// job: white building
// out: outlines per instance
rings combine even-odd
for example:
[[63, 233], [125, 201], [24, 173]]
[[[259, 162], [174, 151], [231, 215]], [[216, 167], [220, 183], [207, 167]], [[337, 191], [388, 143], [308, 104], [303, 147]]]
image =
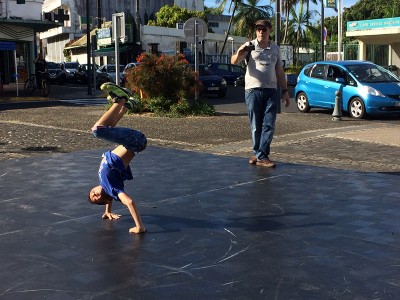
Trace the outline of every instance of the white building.
[[[176, 5], [186, 9], [204, 11], [204, 0], [193, 0], [157, 1], [151, 0], [143, 1], [139, 0], [133, 1], [126, 0], [115, 2], [108, 0], [101, 0], [101, 12], [95, 7], [99, 0], [89, 0], [93, 14], [100, 16], [103, 28], [100, 28], [101, 36], [107, 35], [108, 39], [98, 39], [96, 48], [102, 47], [95, 53], [97, 64], [114, 63], [113, 44], [111, 37], [111, 29], [106, 27], [111, 26], [109, 22], [112, 18], [111, 12], [121, 11], [125, 13], [126, 33], [128, 39], [120, 50], [120, 62], [125, 63], [134, 61], [141, 52], [146, 51], [165, 53], [175, 53], [184, 49], [193, 49], [193, 45], [184, 38], [182, 30], [163, 28], [147, 29], [153, 27], [145, 25], [150, 17], [154, 18], [155, 13], [164, 5]], [[57, 62], [66, 60], [77, 61], [81, 63], [87, 63], [86, 36], [86, 21], [85, 16], [86, 10], [81, 3], [75, 0], [45, 0], [43, 12], [55, 12], [61, 9], [70, 17], [63, 28], [57, 28], [41, 34], [47, 60]], [[216, 54], [222, 49], [229, 22], [229, 16], [206, 16], [210, 19], [209, 25], [215, 34], [211, 41], [207, 36], [205, 43], [197, 51]], [[236, 42], [230, 41], [225, 47], [224, 53], [230, 54], [232, 47], [236, 50], [241, 39], [235, 38]], [[99, 20], [97, 16], [95, 20]]]
[[42, 20], [42, 0], [27, 0], [23, 1], [11, 0], [0, 0], [0, 84], [6, 84], [15, 82], [17, 77], [20, 82], [24, 82], [33, 69], [30, 63], [36, 53], [36, 33], [47, 30], [51, 28], [60, 26], [63, 24]]

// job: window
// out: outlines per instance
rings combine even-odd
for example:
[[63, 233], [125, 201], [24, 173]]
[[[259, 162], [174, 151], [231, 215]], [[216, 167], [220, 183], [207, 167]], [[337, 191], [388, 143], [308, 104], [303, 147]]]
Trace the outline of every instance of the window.
[[310, 77], [323, 79], [324, 77], [325, 66], [326, 65], [318, 64], [314, 66], [310, 74]]
[[219, 23], [217, 22], [209, 22], [209, 26], [215, 28], [219, 28]]
[[337, 78], [344, 78], [344, 76], [343, 72], [339, 67], [333, 66], [329, 66], [327, 76], [327, 80], [332, 81], [336, 81]]

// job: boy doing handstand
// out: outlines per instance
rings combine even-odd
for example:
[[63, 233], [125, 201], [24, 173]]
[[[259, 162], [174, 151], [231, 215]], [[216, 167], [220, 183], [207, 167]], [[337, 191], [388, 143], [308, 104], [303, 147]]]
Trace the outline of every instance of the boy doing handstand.
[[135, 227], [129, 229], [129, 233], [145, 233], [145, 228], [143, 224], [137, 207], [133, 199], [124, 192], [124, 181], [133, 179], [132, 173], [129, 164], [136, 154], [144, 150], [147, 144], [147, 140], [144, 134], [139, 131], [123, 127], [115, 127], [124, 114], [128, 111], [128, 108], [132, 108], [135, 102], [131, 96], [131, 92], [111, 83], [106, 83], [101, 86], [102, 90], [109, 93], [108, 99], [112, 99], [113, 103], [110, 109], [96, 122], [92, 128], [92, 133], [95, 137], [119, 144], [114, 150], [103, 153], [98, 175], [101, 184], [91, 189], [88, 199], [91, 204], [105, 205], [105, 211], [102, 217], [104, 219], [118, 219], [122, 216], [111, 212], [112, 200], [119, 201], [126, 205], [135, 223]]

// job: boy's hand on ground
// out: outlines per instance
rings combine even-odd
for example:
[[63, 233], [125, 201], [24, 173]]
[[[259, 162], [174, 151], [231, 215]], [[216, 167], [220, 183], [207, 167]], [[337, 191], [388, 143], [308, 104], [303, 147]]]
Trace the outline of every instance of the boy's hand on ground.
[[129, 233], [137, 233], [135, 234], [144, 233], [146, 231], [145, 228], [141, 227], [142, 228], [136, 227], [131, 228], [129, 229]]
[[122, 216], [121, 215], [112, 213], [104, 213], [102, 217], [102, 219], [110, 219], [108, 220], [118, 219]]

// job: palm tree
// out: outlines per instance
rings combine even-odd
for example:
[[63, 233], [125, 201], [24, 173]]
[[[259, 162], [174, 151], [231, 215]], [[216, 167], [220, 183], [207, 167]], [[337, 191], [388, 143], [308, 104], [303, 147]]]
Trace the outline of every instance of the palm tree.
[[295, 7], [299, 0], [287, 0], [283, 2], [283, 7], [285, 18], [285, 22], [283, 42], [284, 44], [287, 43], [289, 27], [290, 13], [291, 9], [294, 7]]
[[[227, 33], [225, 36], [224, 43], [221, 51], [221, 55], [223, 53], [227, 42], [228, 37], [233, 21], [234, 15], [238, 5], [241, 1], [242, 0], [231, 0], [229, 10], [227, 11], [230, 11], [233, 5], [232, 15], [231, 13], [230, 21], [228, 27]], [[219, 3], [220, 3], [220, 7], [219, 5], [218, 9], [223, 9], [226, 7], [227, 3], [228, 0], [216, 0], [217, 5]]]
[[[228, 36], [234, 20], [235, 22], [235, 34], [242, 36], [246, 36], [252, 39], [254, 32], [254, 25], [257, 20], [262, 19], [269, 19], [273, 13], [273, 8], [269, 5], [256, 5], [262, 0], [247, 0], [248, 3], [244, 3], [244, 1], [240, 0], [231, 0], [230, 5], [229, 12], [233, 6], [232, 12], [227, 32], [221, 52], [221, 54], [223, 53], [227, 42]], [[227, 0], [216, 0], [216, 3], [220, 3], [219, 8], [227, 6]], [[236, 9], [239, 13], [235, 16]]]
[[248, 0], [247, 3], [242, 3], [244, 2], [238, 4], [238, 12], [236, 16], [234, 16], [235, 26], [235, 34], [241, 36], [245, 36], [250, 39], [254, 38], [254, 25], [257, 20], [264, 19], [270, 19], [274, 12], [272, 6], [268, 5], [257, 5], [262, 0]]
[[[309, 6], [310, 6], [310, 2], [314, 3], [312, 4], [317, 4], [317, 0], [305, 0], [306, 2], [306, 12], [308, 13], [310, 11]], [[311, 20], [308, 20], [307, 24], [308, 26], [310, 22], [309, 21]]]
[[306, 29], [314, 32], [318, 30], [309, 24], [309, 19], [311, 19], [316, 12], [314, 11], [304, 11], [303, 1], [301, 1], [299, 6], [298, 13], [296, 11], [296, 7], [292, 7], [290, 11], [291, 18], [289, 22], [289, 28], [288, 32], [290, 32], [293, 34], [288, 35], [288, 42], [294, 45], [297, 50], [297, 55], [299, 54], [299, 47], [306, 46], [307, 42]]

